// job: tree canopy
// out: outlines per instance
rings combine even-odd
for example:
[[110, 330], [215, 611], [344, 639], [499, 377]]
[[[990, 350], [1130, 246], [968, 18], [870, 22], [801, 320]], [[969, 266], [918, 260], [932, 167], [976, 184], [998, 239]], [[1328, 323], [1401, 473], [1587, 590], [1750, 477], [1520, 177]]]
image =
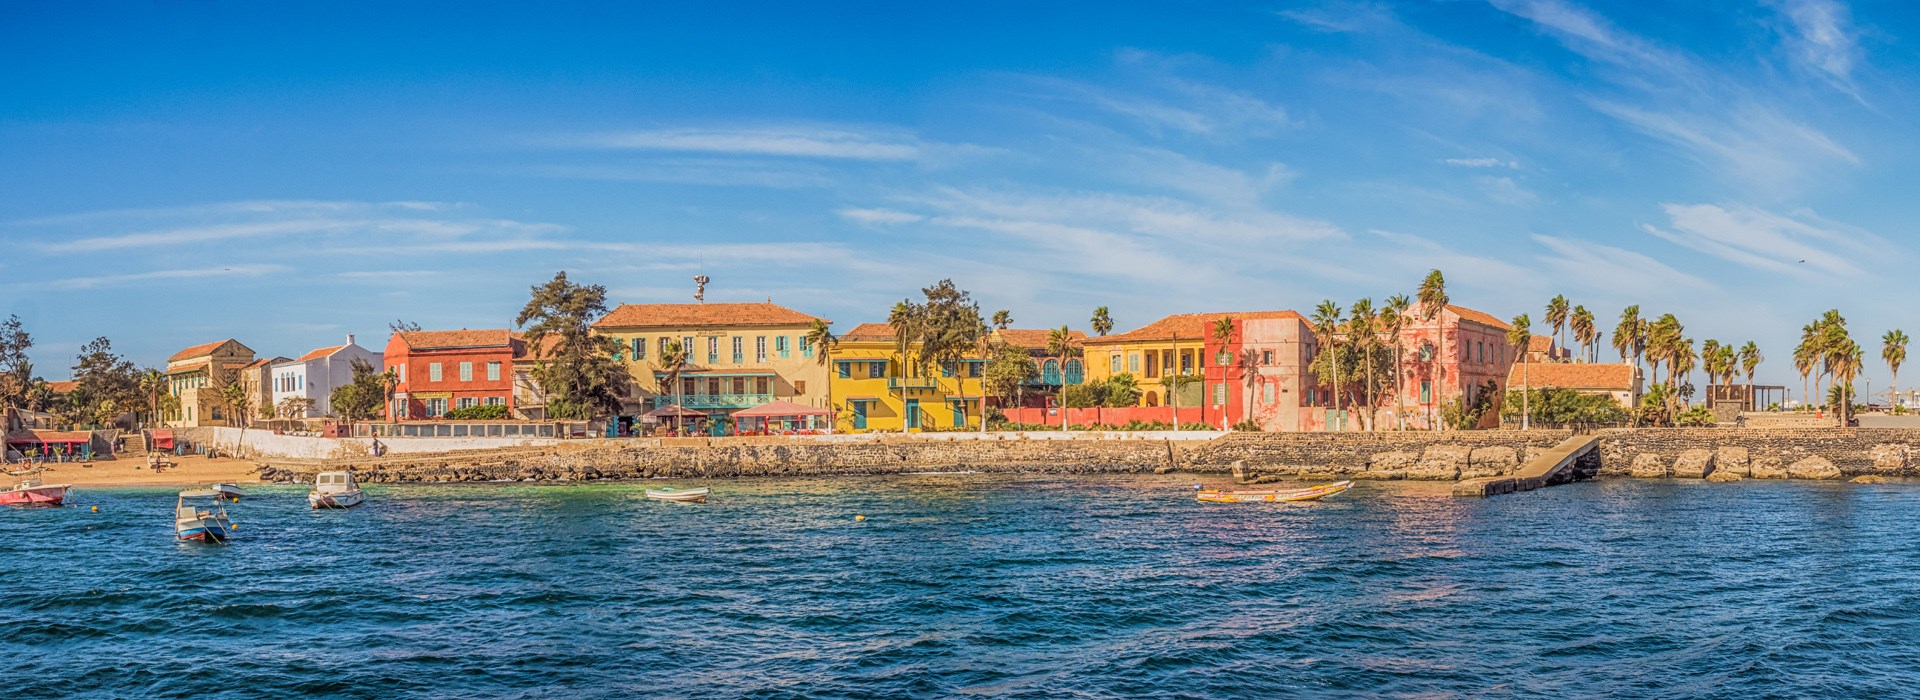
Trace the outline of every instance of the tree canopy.
[[600, 285], [580, 285], [570, 282], [563, 270], [546, 283], [532, 287], [530, 299], [516, 318], [515, 325], [525, 328], [524, 335], [534, 361], [532, 375], [546, 395], [548, 417], [557, 418], [585, 419], [620, 411], [631, 377], [625, 365], [612, 359], [621, 347], [617, 340], [592, 333], [591, 324], [606, 313], [606, 289]]

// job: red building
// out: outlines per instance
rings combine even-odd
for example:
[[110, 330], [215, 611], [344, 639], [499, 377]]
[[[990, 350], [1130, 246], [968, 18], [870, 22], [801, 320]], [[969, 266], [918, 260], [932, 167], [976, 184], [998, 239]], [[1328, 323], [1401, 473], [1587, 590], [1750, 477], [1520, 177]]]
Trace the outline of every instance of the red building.
[[524, 355], [524, 341], [506, 329], [491, 330], [414, 331], [394, 333], [384, 351], [384, 363], [398, 374], [398, 383], [387, 416], [393, 420], [437, 418], [454, 409], [485, 405], [506, 406], [510, 416], [514, 410], [514, 360]]

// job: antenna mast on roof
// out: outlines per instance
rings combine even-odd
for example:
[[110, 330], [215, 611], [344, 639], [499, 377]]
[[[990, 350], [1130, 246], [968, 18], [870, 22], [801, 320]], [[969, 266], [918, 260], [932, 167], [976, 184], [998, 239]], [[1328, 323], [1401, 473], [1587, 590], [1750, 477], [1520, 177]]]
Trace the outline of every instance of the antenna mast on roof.
[[696, 276], [692, 279], [696, 284], [696, 292], [694, 295], [694, 300], [704, 303], [704, 292], [706, 285], [711, 281], [707, 275], [701, 274]]

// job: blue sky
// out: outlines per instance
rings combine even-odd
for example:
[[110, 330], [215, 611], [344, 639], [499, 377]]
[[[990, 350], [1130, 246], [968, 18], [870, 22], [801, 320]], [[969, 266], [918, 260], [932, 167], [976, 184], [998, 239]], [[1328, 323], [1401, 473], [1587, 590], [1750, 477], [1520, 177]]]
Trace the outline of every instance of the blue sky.
[[1593, 310], [1608, 331], [1624, 304], [1679, 314], [1694, 339], [1758, 340], [1770, 358], [1763, 376], [1799, 387], [1787, 360], [1800, 325], [1837, 306], [1875, 356], [1884, 329], [1920, 326], [1903, 298], [1915, 175], [1915, 13], [1902, 4], [1799, 0], [1705, 3], [1433, 2], [1428, 3], [1100, 4], [774, 4], [724, 11], [689, 4], [327, 3], [0, 4], [0, 313], [19, 313], [41, 342], [36, 364], [58, 378], [81, 343], [99, 334], [145, 365], [189, 344], [233, 335], [263, 354], [295, 355], [353, 332], [376, 348], [396, 316], [437, 328], [508, 326], [530, 287], [559, 271], [608, 287], [615, 302], [690, 301], [692, 275], [710, 274], [709, 300], [768, 299], [851, 326], [881, 319], [890, 303], [948, 276], [1024, 326], [1084, 325], [1093, 306], [1108, 305], [1123, 330], [1172, 312], [1288, 308], [1410, 292], [1430, 266], [1447, 272], [1454, 301], [1510, 318], [1559, 293]]

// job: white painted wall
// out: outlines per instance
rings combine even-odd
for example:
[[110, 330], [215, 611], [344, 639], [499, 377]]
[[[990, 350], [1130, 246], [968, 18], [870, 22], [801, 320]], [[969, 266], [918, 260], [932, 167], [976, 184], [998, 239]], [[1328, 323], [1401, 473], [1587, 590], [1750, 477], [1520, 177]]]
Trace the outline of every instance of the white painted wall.
[[[244, 456], [316, 459], [345, 458], [371, 455], [372, 438], [332, 438], [277, 435], [269, 431], [256, 429], [243, 431], [236, 428], [208, 427], [181, 434], [181, 438], [227, 450], [236, 450]], [[387, 454], [426, 453], [554, 444], [558, 440], [550, 438], [502, 438], [469, 437], [465, 438], [379, 438]]]
[[[313, 404], [304, 417], [313, 418], [337, 415], [331, 410], [329, 399], [333, 389], [352, 382], [352, 360], [363, 359], [377, 370], [383, 367], [383, 356], [355, 344], [355, 336], [348, 334], [346, 344], [327, 356], [303, 362], [289, 362], [275, 365], [270, 368], [270, 380], [275, 390], [273, 400], [276, 406], [285, 399], [298, 397], [312, 400]], [[295, 379], [295, 389], [280, 390], [282, 376]]]

